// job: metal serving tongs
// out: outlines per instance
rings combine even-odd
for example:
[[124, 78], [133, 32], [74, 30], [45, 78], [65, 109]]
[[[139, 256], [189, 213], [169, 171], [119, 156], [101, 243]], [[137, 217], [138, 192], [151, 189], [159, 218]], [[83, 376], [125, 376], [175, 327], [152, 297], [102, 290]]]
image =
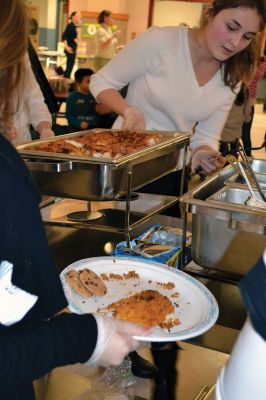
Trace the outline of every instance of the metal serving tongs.
[[252, 186], [256, 185], [255, 186], [261, 198], [264, 202], [266, 202], [266, 198], [262, 189], [258, 181], [250, 163], [246, 153], [240, 141], [238, 141], [238, 151], [240, 156], [242, 160], [242, 165], [246, 172], [246, 174]]

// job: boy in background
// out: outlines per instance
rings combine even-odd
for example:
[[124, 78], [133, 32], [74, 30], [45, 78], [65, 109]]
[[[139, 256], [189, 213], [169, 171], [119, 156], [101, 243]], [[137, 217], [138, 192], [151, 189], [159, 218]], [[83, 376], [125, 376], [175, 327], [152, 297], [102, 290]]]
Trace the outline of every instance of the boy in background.
[[90, 92], [89, 87], [90, 78], [94, 71], [88, 68], [80, 68], [75, 73], [74, 78], [75, 76], [74, 90], [68, 96], [66, 104], [66, 116], [71, 130], [76, 131], [98, 128], [110, 129], [116, 116], [112, 113], [110, 109], [102, 104], [98, 104]]

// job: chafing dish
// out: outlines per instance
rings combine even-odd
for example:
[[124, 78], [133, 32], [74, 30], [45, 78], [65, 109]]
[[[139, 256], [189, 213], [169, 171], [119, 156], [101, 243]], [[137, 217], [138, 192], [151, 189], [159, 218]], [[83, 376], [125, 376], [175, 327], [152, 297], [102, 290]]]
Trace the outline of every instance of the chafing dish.
[[249, 159], [250, 163], [254, 172], [260, 174], [266, 174], [266, 160], [260, 159]]
[[180, 202], [185, 213], [192, 212], [192, 258], [194, 262], [203, 267], [216, 269], [230, 272], [241, 275], [251, 268], [261, 255], [266, 245], [266, 210], [261, 208], [253, 207], [244, 204], [249, 194], [246, 190], [242, 190], [231, 188], [224, 189], [225, 182], [235, 174], [235, 170], [229, 165], [213, 176], [205, 181], [196, 188], [181, 197]]
[[[207, 202], [211, 202], [218, 205], [224, 205], [228, 204], [237, 206], [242, 211], [248, 209], [253, 210], [253, 206], [249, 205], [249, 201], [251, 197], [251, 194], [249, 189], [225, 186], [213, 195], [206, 199]], [[261, 203], [255, 207], [261, 209]], [[255, 194], [259, 196], [258, 192], [254, 191]], [[266, 206], [264, 209], [266, 210]]]
[[[237, 173], [236, 173], [228, 179], [225, 183], [226, 185], [240, 188], [247, 187], [247, 185], [243, 177]], [[266, 188], [266, 174], [256, 173], [256, 177], [259, 183], [262, 188]]]
[[[17, 149], [26, 162], [34, 177], [42, 194], [70, 198], [89, 200], [91, 201], [112, 200], [128, 192], [128, 190], [134, 190], [176, 169], [180, 157], [181, 149], [186, 148], [189, 142], [190, 133], [165, 132], [156, 132], [161, 134], [162, 138], [161, 142], [157, 144], [123, 157], [111, 159], [89, 157], [64, 154], [43, 152], [32, 149], [33, 142], [17, 146]], [[81, 134], [81, 132], [59, 136], [61, 138], [68, 139], [72, 139]], [[58, 140], [58, 137], [48, 139], [35, 141], [34, 143], [38, 144]], [[92, 130], [85, 133], [95, 132], [100, 130]], [[145, 131], [145, 133], [154, 134], [154, 131], [150, 132]]]

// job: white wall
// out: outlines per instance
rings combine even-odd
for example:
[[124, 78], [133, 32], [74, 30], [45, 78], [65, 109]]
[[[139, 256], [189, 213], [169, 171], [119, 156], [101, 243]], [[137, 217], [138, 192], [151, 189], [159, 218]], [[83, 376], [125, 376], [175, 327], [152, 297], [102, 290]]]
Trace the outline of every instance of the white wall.
[[[105, 9], [107, 9], [113, 12], [114, 13], [118, 13], [125, 14], [126, 12], [126, 6], [127, 0], [70, 0], [69, 5], [69, 9], [70, 13], [74, 11], [92, 11], [99, 12]], [[136, 1], [134, 0], [129, 0], [134, 3]]]
[[162, 26], [175, 26], [181, 23], [187, 23], [191, 27], [198, 26], [202, 7], [202, 3], [196, 3], [176, 1], [163, 1], [155, 0], [154, 6], [153, 19], [153, 25]]
[[[26, 4], [29, 5], [38, 6], [39, 10], [39, 26], [42, 28], [47, 28], [48, 26], [47, 13], [48, 3], [50, 0], [26, 0]], [[55, 4], [53, 13], [55, 14], [56, 12], [56, 6]], [[51, 0], [55, 3], [56, 3], [56, 0]]]
[[148, 20], [149, 6], [149, 0], [127, 0], [126, 12], [129, 16], [128, 26], [127, 33], [127, 41], [131, 40], [131, 35], [134, 31], [137, 34], [147, 29]]

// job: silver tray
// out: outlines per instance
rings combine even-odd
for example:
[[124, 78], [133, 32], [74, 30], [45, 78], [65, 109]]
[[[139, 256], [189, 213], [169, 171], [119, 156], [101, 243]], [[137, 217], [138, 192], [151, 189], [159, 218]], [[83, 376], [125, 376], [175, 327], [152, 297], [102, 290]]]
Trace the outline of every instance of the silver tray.
[[244, 202], [247, 195], [247, 191], [239, 192], [239, 188], [229, 188], [225, 189], [225, 182], [235, 174], [235, 170], [229, 165], [219, 172], [202, 183], [196, 188], [185, 194], [180, 199], [181, 207], [187, 212], [192, 212], [192, 258], [194, 262], [200, 266], [212, 269], [243, 275], [254, 265], [261, 255], [266, 246], [266, 210], [260, 208], [247, 206], [243, 204], [237, 204], [236, 199], [240, 202]]
[[[261, 209], [266, 211], [266, 208], [258, 206], [252, 206], [248, 205], [247, 203], [251, 196], [249, 189], [232, 187], [228, 186], [225, 186], [217, 192], [213, 194], [213, 195], [206, 199], [207, 202], [210, 202], [219, 206], [222, 205], [231, 205], [239, 207], [244, 213], [246, 209], [254, 210], [254, 207]], [[257, 192], [254, 190], [255, 194]]]
[[[31, 149], [32, 146], [50, 142], [60, 139], [72, 139], [81, 134], [94, 132], [101, 130], [97, 129], [95, 130], [78, 132], [44, 140], [40, 140], [20, 145], [17, 148], [33, 175], [41, 193], [46, 195], [94, 201], [112, 200], [126, 193], [129, 189], [134, 190], [170, 172], [176, 170], [180, 157], [181, 149], [186, 148], [189, 143], [190, 133], [166, 132], [159, 132], [163, 137], [160, 143], [146, 148], [123, 157], [110, 159], [98, 158], [57, 153], [43, 152]], [[154, 134], [154, 131], [145, 131], [145, 133]]]
[[[237, 173], [236, 173], [227, 180], [225, 182], [226, 185], [241, 188], [247, 188], [247, 185], [243, 177]], [[266, 188], [266, 174], [256, 173], [256, 177], [259, 183], [262, 188]]]
[[250, 159], [250, 163], [254, 172], [260, 174], [266, 174], [266, 160], [258, 159]]

